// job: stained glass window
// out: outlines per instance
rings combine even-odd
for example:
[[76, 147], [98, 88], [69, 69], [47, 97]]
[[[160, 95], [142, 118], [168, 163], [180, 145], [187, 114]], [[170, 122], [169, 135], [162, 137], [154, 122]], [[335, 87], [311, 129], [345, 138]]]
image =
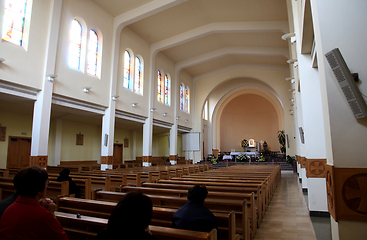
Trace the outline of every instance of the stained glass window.
[[162, 78], [161, 73], [158, 69], [158, 81], [157, 88], [158, 86], [157, 93], [157, 99], [159, 102], [163, 102], [162, 89]]
[[135, 93], [137, 93], [141, 94], [142, 80], [142, 66], [141, 61], [139, 57], [136, 57], [135, 60], [135, 72], [134, 85], [134, 89]]
[[89, 74], [96, 75], [97, 73], [98, 47], [98, 36], [94, 30], [90, 30], [89, 37], [88, 50], [88, 54], [87, 71]]
[[165, 94], [164, 98], [164, 102], [166, 105], [170, 105], [170, 80], [168, 75], [165, 75], [164, 90], [164, 94]]
[[82, 36], [82, 29], [81, 25], [78, 21], [74, 19], [72, 23], [70, 34], [70, 40], [69, 59], [69, 67], [71, 67], [76, 69], [80, 69], [81, 48]]
[[189, 89], [186, 85], [185, 92], [185, 112], [189, 113], [189, 100], [190, 96]]
[[182, 83], [180, 86], [180, 110], [183, 111], [184, 111], [184, 86]]
[[27, 4], [27, 0], [5, 0], [5, 9], [3, 26], [2, 39], [8, 41], [17, 45], [22, 46], [23, 34], [26, 9]]
[[130, 54], [126, 49], [124, 57], [124, 76], [123, 87], [128, 89], [130, 88], [131, 78], [131, 58]]

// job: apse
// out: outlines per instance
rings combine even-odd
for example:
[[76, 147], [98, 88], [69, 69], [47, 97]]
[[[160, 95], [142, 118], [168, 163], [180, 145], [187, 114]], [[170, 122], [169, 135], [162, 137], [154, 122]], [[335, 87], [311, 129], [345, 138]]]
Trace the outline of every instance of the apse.
[[246, 139], [253, 139], [257, 142], [266, 141], [271, 151], [279, 151], [279, 144], [277, 138], [277, 133], [279, 129], [279, 125], [277, 112], [272, 103], [262, 96], [255, 94], [244, 94], [236, 97], [229, 101], [224, 107], [220, 117], [220, 146], [222, 152], [230, 151], [234, 149], [237, 151], [243, 151], [241, 144], [241, 140]]

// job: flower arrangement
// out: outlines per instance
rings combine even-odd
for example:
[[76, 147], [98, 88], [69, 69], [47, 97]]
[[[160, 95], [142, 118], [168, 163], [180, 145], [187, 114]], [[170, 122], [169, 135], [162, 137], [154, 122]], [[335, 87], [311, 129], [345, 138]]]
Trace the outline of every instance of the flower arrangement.
[[239, 153], [236, 158], [238, 160], [236, 161], [242, 162], [246, 162], [250, 161], [250, 157], [248, 155], [241, 153]]
[[248, 147], [249, 145], [248, 141], [245, 139], [244, 138], [241, 142], [241, 147]]
[[212, 156], [211, 161], [211, 163], [215, 164], [219, 161], [213, 156]]
[[265, 162], [265, 158], [263, 154], [264, 153], [260, 153], [259, 158], [260, 163], [261, 162]]

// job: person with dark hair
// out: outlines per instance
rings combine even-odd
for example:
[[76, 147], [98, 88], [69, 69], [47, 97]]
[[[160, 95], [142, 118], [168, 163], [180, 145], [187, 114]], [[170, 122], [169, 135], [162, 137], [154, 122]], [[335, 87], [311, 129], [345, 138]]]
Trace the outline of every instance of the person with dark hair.
[[205, 232], [210, 232], [213, 228], [217, 228], [216, 218], [212, 212], [203, 205], [208, 193], [206, 186], [195, 185], [194, 187], [188, 190], [188, 202], [173, 214], [172, 223], [173, 228]]
[[143, 240], [156, 240], [156, 238], [150, 233], [149, 228], [149, 224], [151, 220], [152, 214], [152, 203], [150, 198], [142, 193], [138, 191], [127, 194], [123, 197], [121, 199], [114, 209], [110, 216], [108, 221], [107, 228], [102, 229], [99, 233], [97, 237], [100, 240], [113, 240], [117, 239], [130, 240], [136, 239]]
[[64, 181], [68, 181], [69, 183], [69, 194], [75, 194], [76, 199], [77, 198], [80, 198], [80, 188], [74, 183], [72, 179], [69, 175], [70, 173], [70, 169], [66, 168], [64, 168], [59, 174], [59, 176], [56, 181], [62, 182]]
[[169, 159], [167, 157], [165, 164], [165, 166], [171, 166], [172, 165]]
[[56, 218], [54, 213], [56, 206], [49, 198], [43, 199], [46, 194], [46, 191], [48, 183], [48, 174], [46, 170], [37, 166], [33, 166], [19, 171], [15, 176], [13, 180], [16, 191], [19, 195], [16, 199], [14, 203], [9, 206], [4, 212], [0, 220], [0, 235], [2, 240], [12, 239], [29, 240], [35, 239], [42, 240], [68, 240], [68, 237], [60, 224]]

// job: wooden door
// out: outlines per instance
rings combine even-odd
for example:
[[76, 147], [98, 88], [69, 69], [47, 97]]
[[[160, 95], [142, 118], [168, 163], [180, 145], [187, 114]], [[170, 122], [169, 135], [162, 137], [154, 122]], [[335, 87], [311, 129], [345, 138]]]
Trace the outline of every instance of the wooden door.
[[113, 157], [114, 155], [114, 164], [121, 164], [123, 163], [122, 159], [123, 161], [123, 144], [114, 144]]
[[7, 164], [7, 168], [24, 168], [29, 167], [30, 162], [31, 144], [31, 138], [14, 137], [10, 136], [9, 135], [8, 149]]

